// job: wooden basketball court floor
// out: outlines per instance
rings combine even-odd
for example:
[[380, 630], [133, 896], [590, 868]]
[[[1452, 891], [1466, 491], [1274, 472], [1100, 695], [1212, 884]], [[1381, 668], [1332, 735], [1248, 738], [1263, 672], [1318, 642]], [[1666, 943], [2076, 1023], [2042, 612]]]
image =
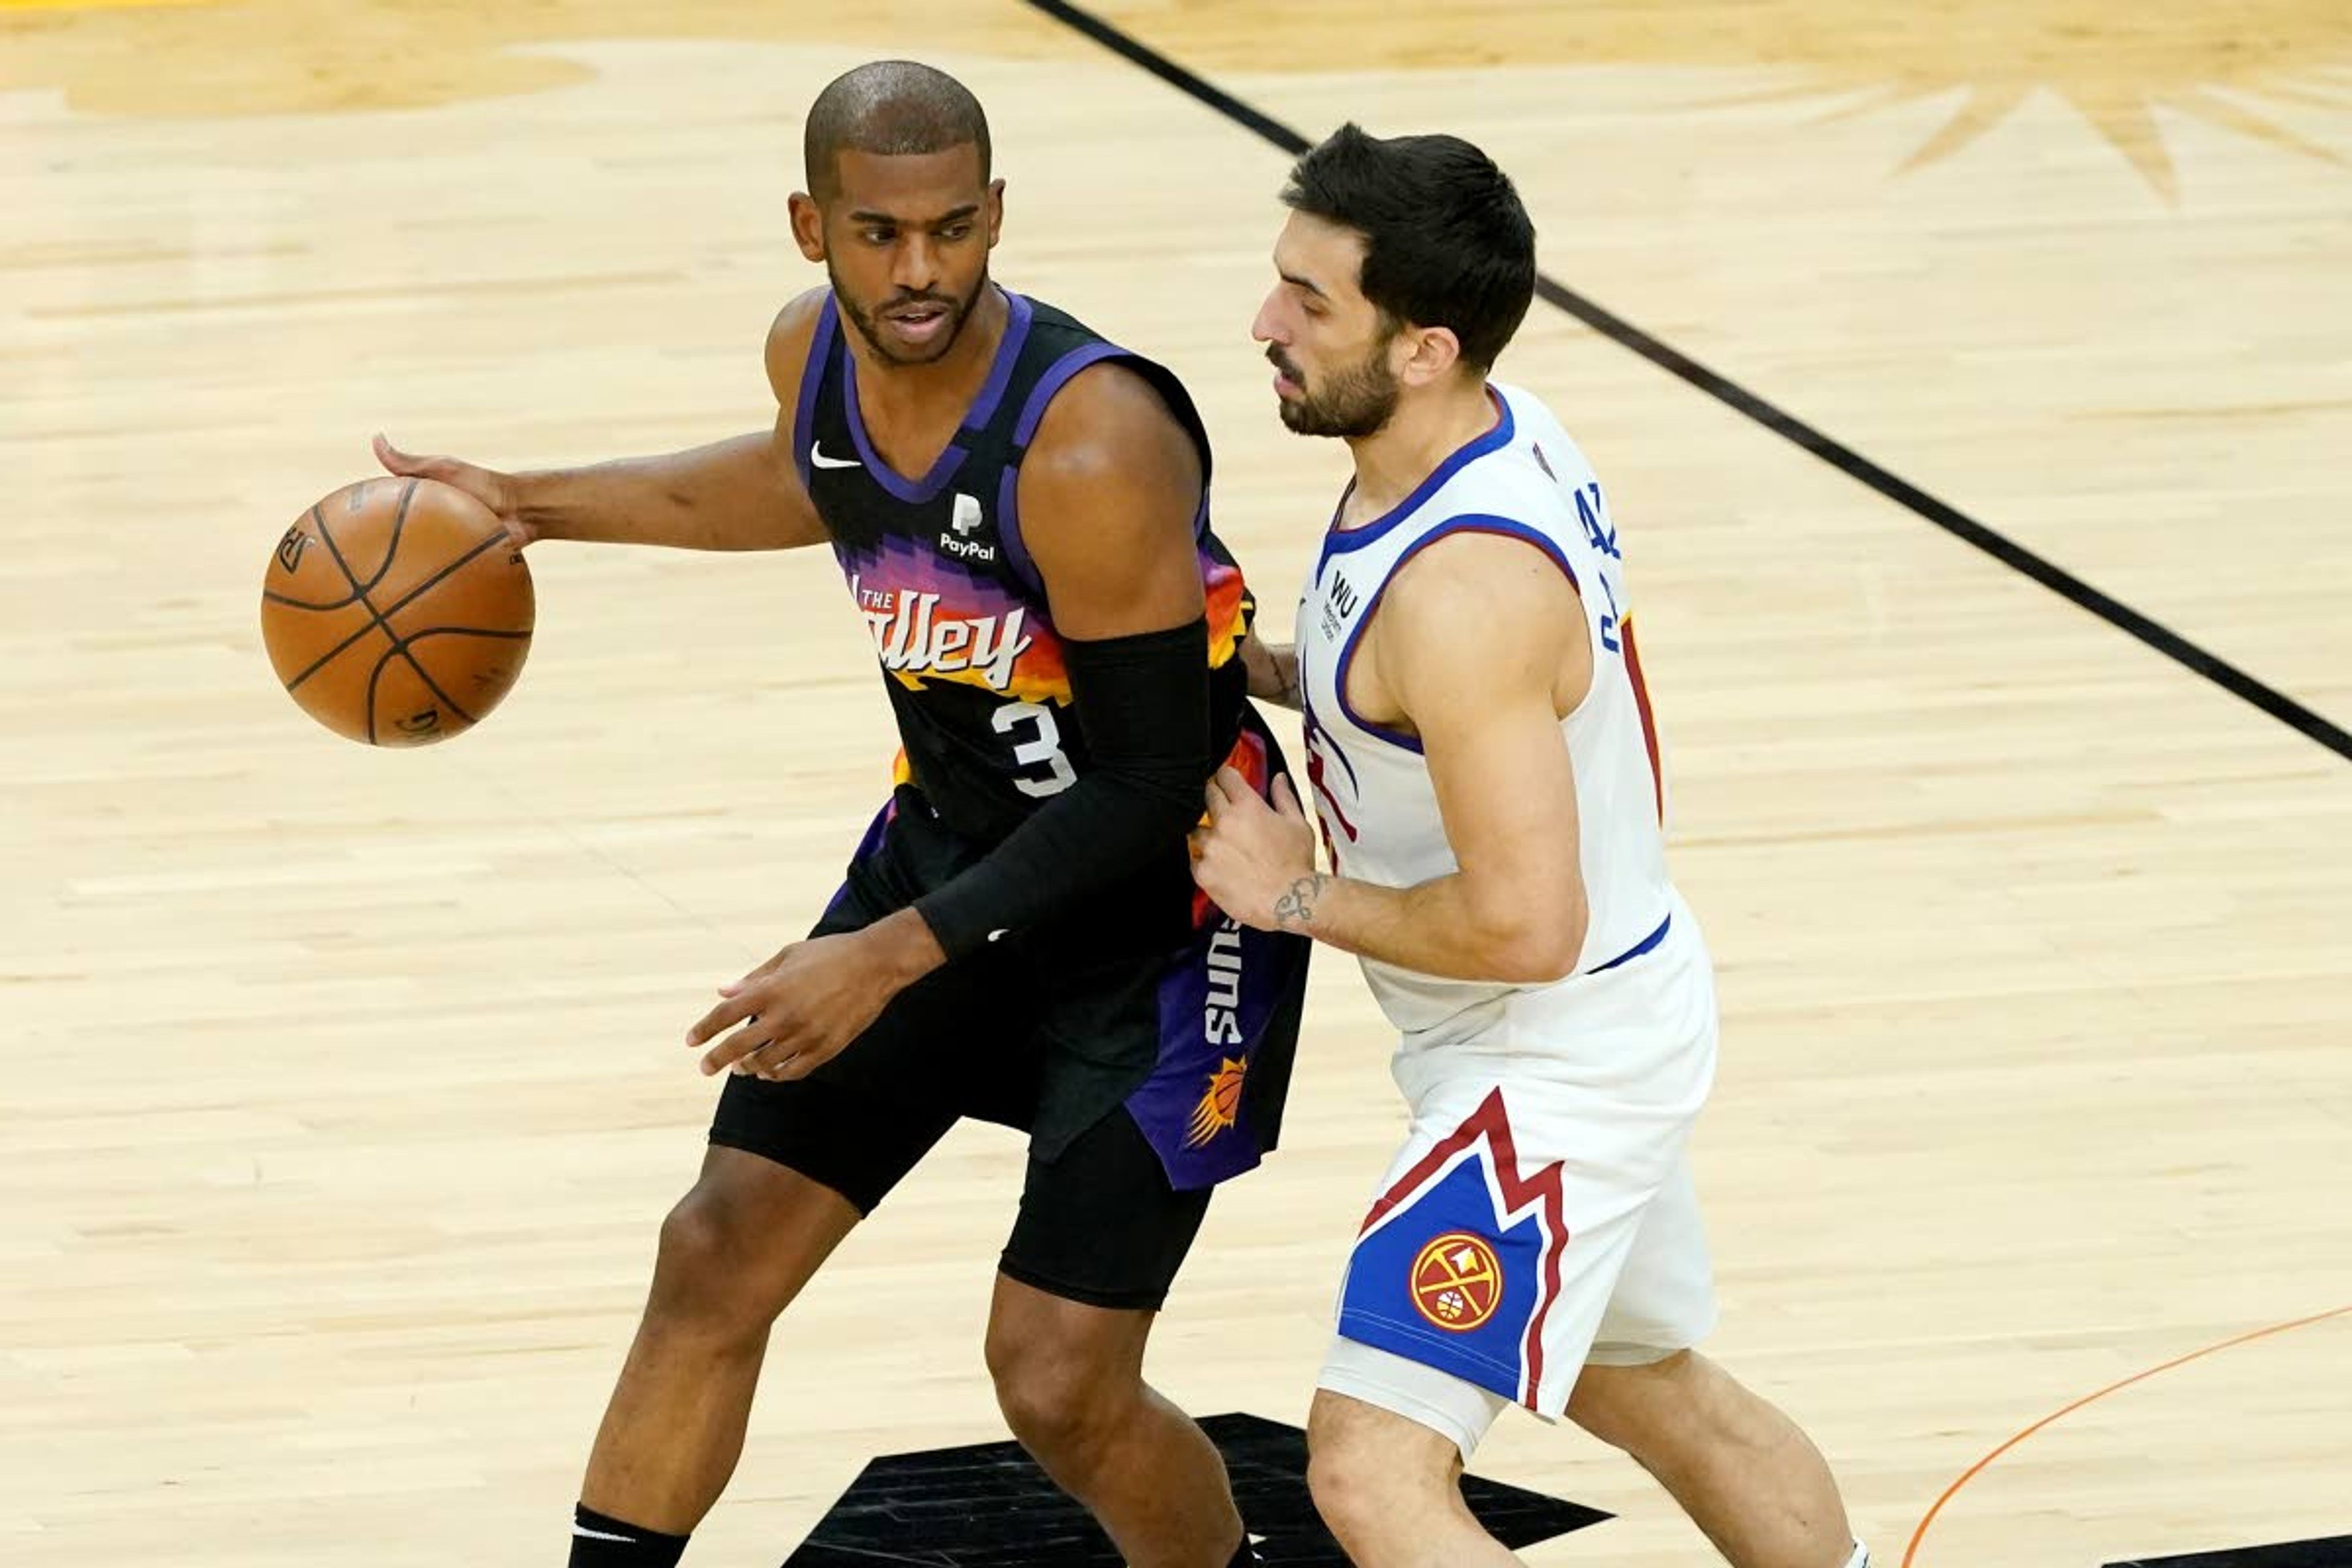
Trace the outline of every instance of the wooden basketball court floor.
[[[783, 7], [731, 1], [0, 3], [0, 1556], [43, 1565], [550, 1563], [643, 1291], [655, 1225], [698, 1163], [710, 1089], [677, 1040], [713, 986], [804, 928], [881, 790], [891, 742], [856, 622], [827, 560], [537, 549], [541, 637], [519, 691], [478, 733], [425, 752], [370, 752], [312, 728], [273, 686], [254, 623], [266, 552], [300, 507], [368, 468], [369, 433], [516, 467], [667, 448], [765, 424], [758, 345], [774, 304], [813, 280], [785, 233], [803, 106], [856, 60], [912, 54], [961, 73], [992, 110], [1010, 211], [996, 272], [1174, 364], [1198, 393], [1220, 447], [1217, 514], [1281, 631], [1342, 463], [1277, 427], [1246, 324], [1266, 280], [1285, 155], [1248, 129], [1016, 0]], [[1282, 124], [1453, 130], [1482, 142], [1521, 183], [1559, 283], [1737, 384], [1717, 395], [1542, 302], [1502, 370], [1552, 400], [1615, 492], [1677, 795], [1675, 863], [1722, 965], [1725, 1069], [1696, 1147], [1726, 1306], [1715, 1352], [1810, 1426], [1885, 1563], [2062, 1568], [2352, 1532], [2352, 544], [2341, 499], [2352, 429], [2352, 15], [2332, 0], [2004, 0], [1252, 6], [1231, 0], [1118, 0], [1104, 17]], [[964, 1129], [850, 1243], [778, 1331], [747, 1457], [690, 1562], [777, 1563], [872, 1456], [1001, 1436], [977, 1346], [1021, 1160], [1012, 1134]], [[1381, 1029], [1350, 964], [1326, 955], [1282, 1153], [1218, 1204], [1155, 1340], [1153, 1377], [1190, 1409], [1301, 1419], [1347, 1238], [1400, 1127]], [[1529, 1557], [1650, 1568], [1711, 1558], [1635, 1468], [1571, 1432], [1509, 1418], [1475, 1468], [1622, 1516]], [[2147, 619], [2169, 654], [2019, 570], [2019, 550]]]

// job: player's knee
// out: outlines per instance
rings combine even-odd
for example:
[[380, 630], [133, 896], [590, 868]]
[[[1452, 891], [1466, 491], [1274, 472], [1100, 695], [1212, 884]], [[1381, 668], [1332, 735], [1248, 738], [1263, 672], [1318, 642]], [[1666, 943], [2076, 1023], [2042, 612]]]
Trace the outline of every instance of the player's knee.
[[1328, 1528], [1358, 1562], [1367, 1562], [1370, 1548], [1403, 1538], [1429, 1513], [1444, 1510], [1454, 1485], [1450, 1469], [1429, 1466], [1422, 1454], [1382, 1441], [1377, 1432], [1329, 1424], [1310, 1428], [1307, 1478], [1311, 1499]]
[[1327, 1439], [1310, 1446], [1307, 1478], [1311, 1500], [1326, 1525], [1356, 1561], [1365, 1561], [1367, 1548], [1394, 1536], [1394, 1517], [1401, 1509], [1410, 1510], [1420, 1478], [1408, 1475], [1369, 1445], [1351, 1441]]
[[1343, 1543], [1360, 1537], [1375, 1525], [1380, 1489], [1377, 1467], [1367, 1462], [1367, 1457], [1348, 1445], [1325, 1442], [1311, 1447], [1307, 1473], [1311, 1500], [1326, 1524]]
[[660, 1227], [654, 1284], [646, 1311], [649, 1319], [676, 1327], [692, 1326], [716, 1332], [764, 1333], [783, 1305], [763, 1283], [752, 1218], [725, 1188], [706, 1183], [696, 1185], [672, 1208]]
[[1072, 1347], [992, 1332], [987, 1346], [987, 1360], [1000, 1407], [1011, 1431], [1031, 1452], [1058, 1463], [1075, 1462], [1107, 1441], [1115, 1432], [1134, 1394], [1114, 1372]]
[[1687, 1350], [1679, 1351], [1653, 1363], [1624, 1366], [1587, 1366], [1570, 1396], [1567, 1415], [1588, 1434], [1640, 1459], [1668, 1444], [1705, 1416], [1701, 1373], [1706, 1364]]

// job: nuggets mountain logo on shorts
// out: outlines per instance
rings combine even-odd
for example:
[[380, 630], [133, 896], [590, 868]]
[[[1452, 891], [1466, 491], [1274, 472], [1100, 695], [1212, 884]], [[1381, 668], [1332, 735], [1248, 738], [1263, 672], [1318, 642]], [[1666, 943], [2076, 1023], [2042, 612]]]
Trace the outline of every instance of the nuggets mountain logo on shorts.
[[1236, 1125], [1248, 1059], [1223, 1059], [1220, 1068], [1209, 1076], [1208, 1084], [1192, 1116], [1184, 1146], [1188, 1149], [1199, 1148]]
[[1415, 1258], [1411, 1271], [1410, 1290], [1414, 1306], [1425, 1321], [1452, 1333], [1476, 1331], [1491, 1318], [1503, 1296], [1503, 1268], [1494, 1248], [1482, 1237], [1458, 1231], [1441, 1235], [1423, 1247]]
[[1501, 1088], [1496, 1087], [1462, 1122], [1393, 1173], [1367, 1216], [1341, 1286], [1338, 1330], [1343, 1337], [1451, 1373], [1530, 1407], [1544, 1384], [1544, 1328], [1560, 1282], [1560, 1258], [1570, 1235], [1562, 1211], [1561, 1166], [1556, 1162], [1523, 1170]]

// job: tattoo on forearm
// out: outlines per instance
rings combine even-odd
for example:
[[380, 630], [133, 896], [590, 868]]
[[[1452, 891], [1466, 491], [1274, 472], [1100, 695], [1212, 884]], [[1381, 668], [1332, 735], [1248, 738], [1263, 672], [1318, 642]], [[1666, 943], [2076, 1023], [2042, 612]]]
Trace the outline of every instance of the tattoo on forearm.
[[1275, 912], [1277, 923], [1285, 927], [1302, 928], [1309, 926], [1314, 920], [1316, 905], [1327, 879], [1322, 874], [1317, 873], [1297, 879], [1275, 902]]
[[1296, 710], [1302, 709], [1301, 689], [1298, 661], [1294, 652], [1288, 657], [1276, 656], [1275, 663], [1279, 689], [1275, 700], [1277, 704]]

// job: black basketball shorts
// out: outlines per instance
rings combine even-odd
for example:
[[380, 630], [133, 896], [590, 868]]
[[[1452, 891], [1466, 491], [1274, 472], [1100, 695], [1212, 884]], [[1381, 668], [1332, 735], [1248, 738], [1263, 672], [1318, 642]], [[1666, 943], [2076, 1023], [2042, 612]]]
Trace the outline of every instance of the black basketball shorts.
[[[899, 994], [862, 1036], [805, 1079], [783, 1083], [730, 1075], [713, 1119], [711, 1142], [773, 1160], [836, 1191], [867, 1214], [961, 1118], [971, 1117], [1028, 1131], [1031, 1138], [1023, 1198], [999, 1265], [1006, 1276], [1064, 1299], [1115, 1309], [1157, 1309], [1166, 1295], [1218, 1184], [1254, 1167], [1277, 1139], [1305, 989], [1306, 939], [1244, 929], [1182, 886], [1146, 878], [1135, 886], [1184, 904], [1135, 927], [1156, 933], [1148, 942], [1083, 940], [1074, 931], [1018, 933], [935, 972]], [[853, 858], [843, 887], [811, 936], [853, 931], [905, 907], [981, 853], [940, 825], [920, 791], [899, 788]], [[1253, 715], [1234, 762], [1264, 790], [1280, 766], [1279, 752]]]

